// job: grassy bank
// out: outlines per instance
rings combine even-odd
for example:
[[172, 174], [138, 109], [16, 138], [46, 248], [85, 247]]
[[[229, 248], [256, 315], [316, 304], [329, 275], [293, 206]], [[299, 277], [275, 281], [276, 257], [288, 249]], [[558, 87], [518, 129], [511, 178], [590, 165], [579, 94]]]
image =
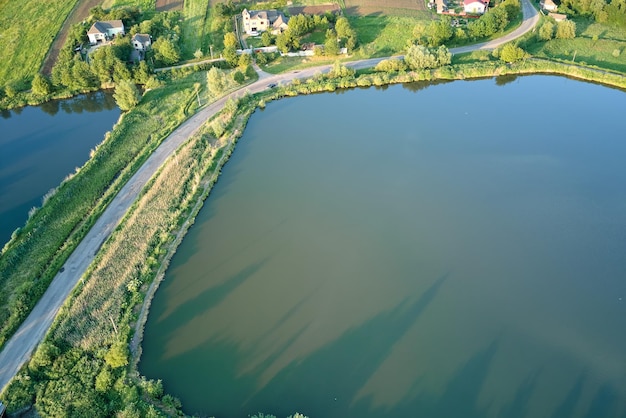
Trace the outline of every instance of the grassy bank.
[[25, 226], [14, 233], [12, 239], [5, 245], [0, 256], [0, 348], [26, 317], [71, 253], [120, 189], [164, 138], [194, 111], [197, 105], [193, 83], [205, 81], [204, 73], [198, 73], [173, 81], [167, 86], [147, 92], [141, 103], [133, 110], [125, 115], [92, 154], [92, 158], [81, 168], [62, 183], [39, 210], [35, 211]]
[[0, 88], [22, 88], [27, 85], [41, 66], [50, 46], [65, 20], [77, 2], [77, 0], [59, 0], [52, 2], [33, 0], [16, 1], [8, 0], [0, 0], [0, 28], [2, 28], [0, 40]]

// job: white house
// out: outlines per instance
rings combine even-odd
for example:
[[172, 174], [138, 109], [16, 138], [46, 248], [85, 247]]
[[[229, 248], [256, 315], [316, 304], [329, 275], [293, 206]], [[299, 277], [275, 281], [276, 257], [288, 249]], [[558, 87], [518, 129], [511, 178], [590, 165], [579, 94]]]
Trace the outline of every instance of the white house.
[[464, 9], [465, 13], [470, 14], [484, 14], [487, 8], [489, 1], [475, 0], [463, 0]]
[[151, 45], [151, 38], [149, 34], [136, 34], [132, 37], [131, 42], [132, 44], [134, 49], [138, 51], [145, 51], [149, 49]]
[[556, 11], [558, 8], [557, 4], [555, 4], [553, 0], [544, 0], [540, 1], [540, 6], [543, 10], [550, 11]]
[[245, 33], [249, 35], [254, 35], [260, 32], [269, 31], [273, 33], [279, 33], [283, 31], [287, 28], [288, 19], [281, 12], [274, 10], [259, 10], [249, 11], [245, 8], [242, 13], [244, 29]]
[[94, 23], [87, 33], [90, 42], [93, 46], [99, 42], [103, 42], [108, 40], [118, 35], [124, 35], [125, 33], [123, 24], [121, 20], [113, 20], [109, 21], [98, 21]]

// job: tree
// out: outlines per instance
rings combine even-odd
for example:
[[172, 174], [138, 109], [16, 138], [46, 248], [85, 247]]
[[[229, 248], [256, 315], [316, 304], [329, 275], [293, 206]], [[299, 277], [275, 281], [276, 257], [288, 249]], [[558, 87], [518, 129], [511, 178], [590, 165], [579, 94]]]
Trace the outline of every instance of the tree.
[[109, 351], [105, 354], [104, 359], [106, 363], [112, 368], [117, 368], [125, 366], [128, 364], [128, 349], [127, 344], [123, 341], [117, 341], [110, 347]]
[[429, 46], [438, 46], [451, 38], [453, 34], [451, 24], [451, 19], [445, 15], [444, 17], [437, 21], [432, 21], [428, 26], [426, 30], [427, 36], [426, 34], [427, 41]]
[[[135, 84], [128, 80], [122, 80], [116, 83], [115, 91], [113, 96], [117, 104], [122, 111], [128, 111], [135, 107], [139, 103], [140, 99], [140, 94]], [[114, 368], [116, 366], [110, 365]]]
[[239, 47], [239, 42], [235, 33], [233, 32], [229, 32], [224, 35], [223, 41], [224, 45], [225, 48], [229, 48], [231, 47], [237, 49], [238, 45]]
[[540, 39], [545, 41], [553, 39], [555, 26], [552, 22], [547, 21], [540, 27], [538, 35]]
[[298, 37], [292, 32], [290, 28], [289, 28], [277, 36], [276, 41], [276, 45], [281, 52], [285, 53], [292, 49], [298, 49], [300, 45], [299, 42]]
[[52, 86], [48, 78], [37, 72], [34, 77], [32, 83], [32, 91], [35, 95], [40, 96], [46, 96], [50, 94], [52, 90]]
[[266, 31], [262, 33], [261, 38], [262, 45], [266, 47], [271, 46], [274, 40], [274, 39], [270, 32], [268, 31]]
[[241, 84], [245, 81], [245, 77], [243, 73], [239, 70], [237, 70], [233, 72], [232, 77], [233, 79], [236, 83]]
[[341, 61], [335, 61], [332, 68], [328, 74], [329, 78], [338, 78], [352, 76], [355, 74], [355, 70], [347, 67], [344, 65], [339, 62]]
[[160, 37], [153, 43], [152, 47], [155, 55], [155, 59], [159, 62], [164, 65], [172, 65], [180, 60], [180, 54], [178, 48], [174, 42], [168, 38], [164, 37]]
[[141, 84], [146, 84], [151, 76], [151, 71], [149, 65], [144, 61], [140, 61], [138, 66], [134, 70], [134, 76], [133, 78], [136, 83]]
[[508, 43], [502, 47], [502, 49], [500, 52], [500, 59], [505, 62], [510, 63], [518, 61], [524, 58], [526, 52], [521, 48], [511, 43]]
[[214, 96], [216, 96], [222, 93], [226, 87], [226, 82], [224, 72], [213, 66], [207, 73], [207, 87], [210, 93]]
[[247, 67], [251, 64], [252, 60], [251, 55], [246, 53], [242, 53], [238, 58], [238, 62], [237, 65], [240, 70], [245, 71]]
[[445, 46], [441, 46], [435, 50], [434, 49], [430, 49], [420, 45], [412, 45], [408, 50], [404, 58], [404, 60], [408, 67], [414, 70], [422, 69], [435, 68], [441, 66], [450, 64], [451, 60], [451, 54]]
[[239, 61], [239, 57], [235, 48], [236, 47], [227, 47], [223, 50], [222, 54], [227, 63], [232, 67], [236, 67], [237, 66]]
[[337, 39], [337, 35], [335, 31], [331, 29], [326, 31], [326, 36], [324, 46], [324, 54], [328, 56], [334, 56], [339, 54], [339, 44]]
[[572, 39], [576, 37], [576, 25], [574, 21], [569, 20], [565, 20], [557, 23], [556, 34], [556, 38], [561, 39]]

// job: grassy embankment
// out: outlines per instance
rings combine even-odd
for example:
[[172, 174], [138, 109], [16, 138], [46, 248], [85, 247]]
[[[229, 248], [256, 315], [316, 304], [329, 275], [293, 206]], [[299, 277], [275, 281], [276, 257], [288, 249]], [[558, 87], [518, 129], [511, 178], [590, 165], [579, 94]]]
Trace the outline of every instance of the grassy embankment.
[[167, 135], [193, 112], [197, 105], [193, 82], [204, 81], [202, 76], [196, 75], [197, 80], [186, 79], [147, 93], [141, 103], [134, 110], [124, 115], [111, 134], [107, 135], [87, 163], [64, 181], [42, 207], [33, 214], [25, 226], [14, 234], [11, 240], [5, 245], [0, 256], [0, 348], [26, 317], [67, 258], [85, 235], [107, 205], [123, 185]]
[[[138, 348], [145, 314], [139, 315], [139, 305], [149, 306], [150, 299], [176, 247], [191, 224], [245, 126], [245, 122], [256, 106], [264, 106], [265, 101], [281, 97], [353, 87], [438, 79], [459, 79], [529, 73], [557, 73], [586, 78], [626, 88], [626, 77], [542, 60], [529, 60], [509, 65], [495, 60], [483, 51], [456, 57], [453, 65], [431, 70], [384, 73], [369, 71], [341, 78], [315, 77], [307, 81], [299, 81], [261, 97], [243, 99], [237, 107], [233, 102], [225, 107], [225, 113], [214, 119], [177, 151], [150, 183], [111, 238], [99, 253], [86, 278], [85, 284], [76, 289], [57, 318], [44, 343], [4, 394], [12, 409], [33, 403], [45, 415], [66, 408], [78, 409], [87, 402], [102, 408], [91, 408], [92, 413], [110, 414], [116, 408], [148, 414], [157, 414], [157, 408], [172, 415], [180, 405], [176, 399], [163, 393], [161, 382], [147, 381], [138, 375], [136, 368], [137, 353], [129, 360], [128, 346]], [[208, 133], [213, 131], [212, 124], [227, 128], [226, 133], [218, 139]], [[86, 382], [79, 396], [71, 392], [80, 382]]]
[[1, 30], [0, 47], [0, 89], [4, 89], [5, 94], [12, 94], [14, 89], [18, 90], [30, 85], [30, 81], [40, 68], [47, 53], [54, 39], [66, 18], [76, 4], [78, 0], [57, 0], [53, 2], [36, 0], [25, 0], [21, 1], [7, 0], [0, 0], [0, 26]]

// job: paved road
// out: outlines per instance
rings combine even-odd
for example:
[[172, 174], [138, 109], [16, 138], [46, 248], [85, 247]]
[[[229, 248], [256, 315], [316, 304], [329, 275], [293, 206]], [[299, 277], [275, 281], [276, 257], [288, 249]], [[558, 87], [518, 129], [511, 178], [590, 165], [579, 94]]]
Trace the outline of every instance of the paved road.
[[[36, 346], [44, 337], [58, 311], [72, 290], [77, 284], [93, 260], [94, 256], [134, 202], [145, 185], [172, 152], [193, 134], [209, 118], [221, 110], [228, 98], [237, 97], [243, 94], [241, 89], [211, 104], [197, 113], [171, 133], [122, 189], [103, 213], [100, 218], [65, 263], [63, 272], [58, 273], [34, 309], [15, 334], [6, 344], [0, 355], [0, 391], [4, 388], [30, 356]], [[524, 23], [517, 30], [500, 39], [481, 44], [452, 49], [451, 52], [458, 53], [481, 49], [491, 49], [522, 35], [532, 29], [538, 20], [537, 12], [530, 4], [529, 0], [522, 0], [524, 15]], [[259, 80], [243, 89], [255, 93], [267, 89], [269, 84], [285, 83], [297, 78], [308, 78], [319, 72], [328, 71], [332, 66], [327, 65], [278, 75], [271, 75], [256, 68], [259, 73]], [[352, 68], [358, 69], [372, 67], [385, 58], [358, 61], [348, 64]]]

